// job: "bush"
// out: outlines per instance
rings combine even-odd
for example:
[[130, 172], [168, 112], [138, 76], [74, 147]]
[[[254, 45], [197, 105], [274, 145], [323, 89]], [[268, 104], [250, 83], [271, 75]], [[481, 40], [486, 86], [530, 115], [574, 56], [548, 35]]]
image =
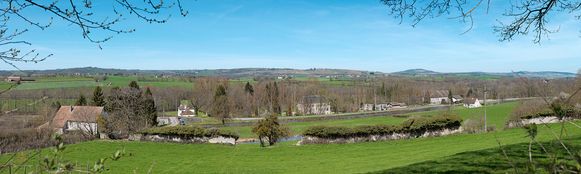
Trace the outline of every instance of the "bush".
[[447, 114], [437, 116], [429, 117], [412, 118], [405, 121], [401, 124], [404, 131], [412, 133], [422, 133], [428, 131], [439, 130], [449, 128], [447, 129], [460, 127], [462, 120], [460, 117], [446, 113]]
[[338, 126], [314, 126], [306, 129], [303, 133], [303, 135], [308, 136], [324, 138], [345, 138], [350, 137], [354, 135], [354, 131], [353, 128]]
[[139, 132], [145, 135], [171, 135], [185, 137], [216, 137], [220, 136], [233, 138], [237, 140], [239, 137], [239, 135], [231, 131], [214, 128], [205, 129], [200, 127], [194, 126], [173, 126], [169, 127], [160, 127], [152, 128]]
[[265, 147], [265, 140], [267, 140], [270, 146], [274, 145], [275, 143], [279, 141], [279, 139], [287, 137], [291, 135], [290, 129], [287, 127], [279, 123], [278, 118], [275, 116], [270, 116], [266, 118], [257, 122], [255, 126], [253, 127], [252, 132], [256, 134], [258, 136], [260, 143], [261, 147]]
[[445, 129], [452, 129], [460, 127], [462, 120], [458, 116], [446, 114], [439, 116], [429, 117], [411, 118], [405, 121], [400, 126], [384, 125], [371, 125], [359, 126], [351, 128], [342, 126], [315, 126], [307, 128], [303, 133], [304, 136], [307, 136], [323, 138], [339, 138], [360, 137], [374, 135], [387, 135], [395, 133], [404, 133], [421, 134], [428, 131], [433, 131]]

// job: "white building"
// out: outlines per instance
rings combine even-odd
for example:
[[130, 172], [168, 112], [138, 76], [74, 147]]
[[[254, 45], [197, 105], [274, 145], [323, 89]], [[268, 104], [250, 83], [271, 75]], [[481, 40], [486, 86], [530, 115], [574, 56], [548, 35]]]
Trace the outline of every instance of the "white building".
[[482, 106], [478, 99], [476, 98], [465, 98], [463, 104], [464, 102], [464, 107], [469, 108], [477, 108]]
[[331, 110], [331, 106], [324, 97], [316, 95], [312, 95], [310, 96], [305, 96], [297, 106], [298, 112], [307, 115], [327, 115], [332, 113]]
[[195, 109], [191, 107], [190, 107], [187, 105], [181, 104], [178, 108], [177, 116], [180, 117], [195, 117], [196, 115]]

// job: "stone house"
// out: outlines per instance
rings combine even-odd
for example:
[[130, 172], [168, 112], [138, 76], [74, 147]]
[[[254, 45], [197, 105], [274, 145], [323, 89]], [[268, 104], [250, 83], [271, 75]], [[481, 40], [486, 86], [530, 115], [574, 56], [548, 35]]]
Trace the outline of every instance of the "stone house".
[[298, 112], [302, 114], [309, 115], [327, 115], [332, 113], [331, 110], [331, 106], [330, 104], [325, 97], [317, 95], [312, 95], [308, 96], [304, 96], [303, 98], [297, 106]]
[[92, 106], [61, 106], [53, 119], [49, 125], [56, 130], [59, 134], [65, 133], [69, 131], [80, 131], [88, 134], [97, 135], [99, 131], [98, 128], [97, 117], [106, 115], [102, 107]]

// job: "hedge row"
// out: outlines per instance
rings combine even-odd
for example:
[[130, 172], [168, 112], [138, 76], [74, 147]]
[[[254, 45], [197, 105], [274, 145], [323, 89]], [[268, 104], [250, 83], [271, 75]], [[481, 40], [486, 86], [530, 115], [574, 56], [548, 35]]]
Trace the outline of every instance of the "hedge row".
[[315, 126], [307, 128], [303, 133], [304, 136], [308, 136], [322, 138], [341, 138], [360, 137], [374, 135], [387, 135], [395, 133], [401, 133], [422, 134], [427, 131], [435, 131], [445, 129], [454, 129], [460, 127], [462, 119], [454, 115], [441, 115], [443, 116], [412, 118], [405, 121], [399, 125], [369, 125], [353, 127], [335, 126]]
[[[522, 116], [521, 115], [520, 119], [530, 119], [542, 117], [546, 117], [555, 116], [555, 114], [553, 111], [549, 110], [547, 110], [533, 114]], [[581, 111], [574, 109], [566, 109], [565, 112], [565, 117], [578, 118], [580, 117], [581, 113]]]
[[148, 129], [140, 132], [145, 135], [171, 135], [185, 137], [216, 137], [220, 136], [225, 137], [229, 137], [237, 139], [240, 137], [237, 133], [228, 130], [224, 130], [216, 128], [209, 128], [207, 129], [199, 127], [193, 126], [169, 126], [167, 127], [157, 127]]

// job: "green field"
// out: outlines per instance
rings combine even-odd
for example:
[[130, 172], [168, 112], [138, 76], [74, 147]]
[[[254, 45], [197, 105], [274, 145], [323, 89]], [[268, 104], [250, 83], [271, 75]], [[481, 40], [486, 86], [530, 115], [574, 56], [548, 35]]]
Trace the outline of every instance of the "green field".
[[[160, 81], [138, 81], [137, 77], [133, 76], [109, 76], [106, 81], [99, 82], [95, 82], [93, 78], [81, 77], [72, 77], [66, 76], [62, 77], [60, 76], [58, 77], [43, 77], [35, 79], [37, 81], [24, 82], [15, 89], [20, 90], [45, 89], [66, 88], [75, 88], [94, 87], [98, 86], [109, 87], [123, 87], [128, 85], [132, 81], [137, 81], [141, 86], [160, 87], [172, 87], [191, 88], [193, 83], [189, 82], [176, 80]], [[0, 83], [0, 90], [4, 85]]]
[[[517, 160], [526, 160], [526, 149], [522, 149], [524, 145], [518, 143], [527, 143], [529, 140], [524, 129], [497, 129], [497, 131], [484, 134], [461, 134], [448, 136], [378, 142], [347, 144], [306, 145], [296, 146], [296, 142], [284, 142], [272, 147], [261, 148], [256, 144], [240, 144], [235, 146], [204, 144], [189, 144], [113, 141], [95, 141], [69, 145], [65, 153], [66, 159], [81, 164], [91, 163], [97, 159], [105, 157], [119, 149], [125, 149], [129, 155], [118, 161], [109, 163], [111, 173], [145, 173], [151, 166], [153, 173], [347, 173], [384, 172], [391, 173], [433, 171], [428, 173], [449, 172], [485, 172], [504, 173], [511, 170], [507, 166], [507, 161], [498, 149], [498, 141], [505, 145], [519, 144], [507, 147], [509, 154]], [[295, 123], [288, 124], [296, 133], [309, 126], [316, 125], [337, 125], [352, 126], [370, 124], [398, 124], [406, 118], [397, 117], [375, 117], [371, 118]], [[490, 125], [504, 125], [503, 121], [517, 104], [513, 102], [488, 107]], [[571, 139], [569, 143], [578, 144], [581, 140], [581, 129], [567, 123], [567, 137]], [[542, 141], [548, 141], [554, 138], [549, 130], [558, 131], [558, 125], [552, 124], [551, 129], [540, 125], [537, 140]], [[482, 108], [476, 109], [457, 108], [453, 111], [459, 113], [464, 119], [476, 117]], [[238, 127], [230, 129], [236, 129], [245, 137], [251, 137], [250, 127]], [[409, 113], [409, 115], [430, 115], [438, 112]], [[7, 156], [0, 156], [0, 161], [6, 160]], [[540, 158], [541, 154], [535, 154], [535, 158]], [[477, 166], [485, 162], [490, 162], [483, 166]]]
[[44, 104], [48, 104], [49, 105], [57, 101], [62, 105], [71, 105], [75, 103], [76, 99], [49, 99], [51, 98], [43, 100], [37, 99], [19, 99], [15, 100], [9, 99], [1, 99], [0, 102], [0, 111], [7, 111], [12, 110], [18, 108], [20, 113], [36, 113], [41, 109]]
[[[151, 166], [153, 173], [351, 173], [374, 172], [425, 162], [437, 160], [447, 161], [455, 155], [468, 152], [486, 150], [486, 152], [493, 152], [498, 149], [497, 140], [505, 145], [529, 142], [523, 129], [511, 129], [485, 134], [463, 134], [449, 136], [369, 143], [312, 145], [294, 146], [295, 142], [284, 143], [268, 148], [261, 148], [256, 144], [242, 144], [234, 146], [203, 144], [188, 144], [110, 141], [93, 141], [68, 146], [65, 152], [66, 159], [83, 164], [108, 156], [118, 149], [124, 149], [131, 155], [114, 162], [108, 164], [111, 173], [146, 173]], [[549, 129], [541, 126], [537, 140], [544, 141], [552, 139]], [[581, 135], [580, 129], [568, 126], [569, 137], [575, 137], [577, 143]], [[500, 166], [504, 166], [504, 159], [496, 155], [486, 159]], [[457, 167], [448, 165], [448, 168], [453, 169]], [[552, 130], [556, 131], [558, 127], [554, 126]], [[8, 157], [4, 156], [2, 161]], [[461, 163], [459, 167], [466, 164]]]
[[[20, 90], [46, 89], [65, 88], [80, 88], [100, 86], [107, 87], [123, 87], [128, 85], [132, 81], [137, 81], [141, 86], [158, 87], [169, 87], [192, 88], [193, 83], [178, 78], [158, 79], [148, 76], [143, 77], [144, 81], [142, 81], [136, 76], [108, 76], [106, 81], [96, 82], [92, 77], [70, 76], [57, 76], [55, 77], [35, 77], [33, 81], [28, 81], [24, 82], [15, 89]], [[336, 85], [349, 85], [354, 83], [350, 79], [334, 80], [327, 78], [316, 78], [298, 77], [293, 79], [297, 81], [308, 81], [313, 80], [323, 83], [321, 84]], [[255, 82], [253, 78], [247, 77], [234, 79], [229, 80], [232, 83], [238, 83]], [[8, 87], [8, 84], [4, 82], [0, 82], [0, 89]]]
[[[379, 124], [392, 124], [390, 125], [398, 124], [406, 120], [406, 118], [398, 117], [387, 116], [385, 117], [376, 117], [355, 119], [345, 120], [336, 120], [322, 121], [304, 122], [300, 122], [288, 123], [287, 126], [291, 129], [292, 133], [297, 135], [302, 133], [303, 130], [311, 126], [323, 125], [334, 126], [348, 126], [350, 127], [362, 125]], [[251, 131], [252, 127], [248, 126], [244, 126], [242, 127], [226, 127], [223, 129], [231, 130], [238, 133], [241, 138], [255, 138], [255, 135]]]
[[[344, 120], [328, 120], [324, 121], [302, 122], [291, 123], [287, 124], [291, 129], [294, 134], [300, 134], [307, 127], [320, 125], [339, 126], [347, 126], [351, 127], [363, 125], [388, 124], [392, 125], [399, 124], [408, 118], [402, 117], [385, 116], [383, 117], [375, 117]], [[519, 103], [515, 102], [510, 102], [497, 105], [492, 105], [487, 108], [487, 116], [489, 125], [494, 125], [498, 129], [502, 129], [507, 119], [514, 108]], [[472, 119], [477, 119], [482, 117], [484, 113], [484, 108], [478, 108], [470, 109], [462, 107], [454, 107], [453, 112], [458, 114], [463, 120]], [[247, 126], [241, 127], [227, 127], [224, 128], [239, 133], [242, 138], [251, 138], [255, 136], [251, 131], [251, 127]], [[438, 114], [445, 111], [429, 111], [427, 112], [421, 112], [406, 114], [403, 116], [426, 116]]]
[[[501, 153], [499, 148], [494, 148], [476, 151], [465, 152], [435, 160], [428, 161], [381, 171], [375, 173], [518, 173], [528, 173], [524, 168], [528, 163], [528, 143], [522, 143], [503, 147], [507, 153], [507, 155], [517, 168], [515, 172], [515, 168], [507, 161], [505, 156]], [[533, 159], [537, 167], [537, 173], [549, 173], [542, 166], [550, 166], [550, 157], [547, 153], [542, 153], [542, 149], [537, 145], [531, 147], [534, 153]], [[543, 146], [553, 153], [558, 155], [563, 158], [567, 158], [571, 161], [571, 160], [562, 146], [556, 142], [549, 143], [543, 143]], [[579, 150], [581, 147], [581, 137], [575, 137], [564, 141], [568, 144], [568, 148]]]

